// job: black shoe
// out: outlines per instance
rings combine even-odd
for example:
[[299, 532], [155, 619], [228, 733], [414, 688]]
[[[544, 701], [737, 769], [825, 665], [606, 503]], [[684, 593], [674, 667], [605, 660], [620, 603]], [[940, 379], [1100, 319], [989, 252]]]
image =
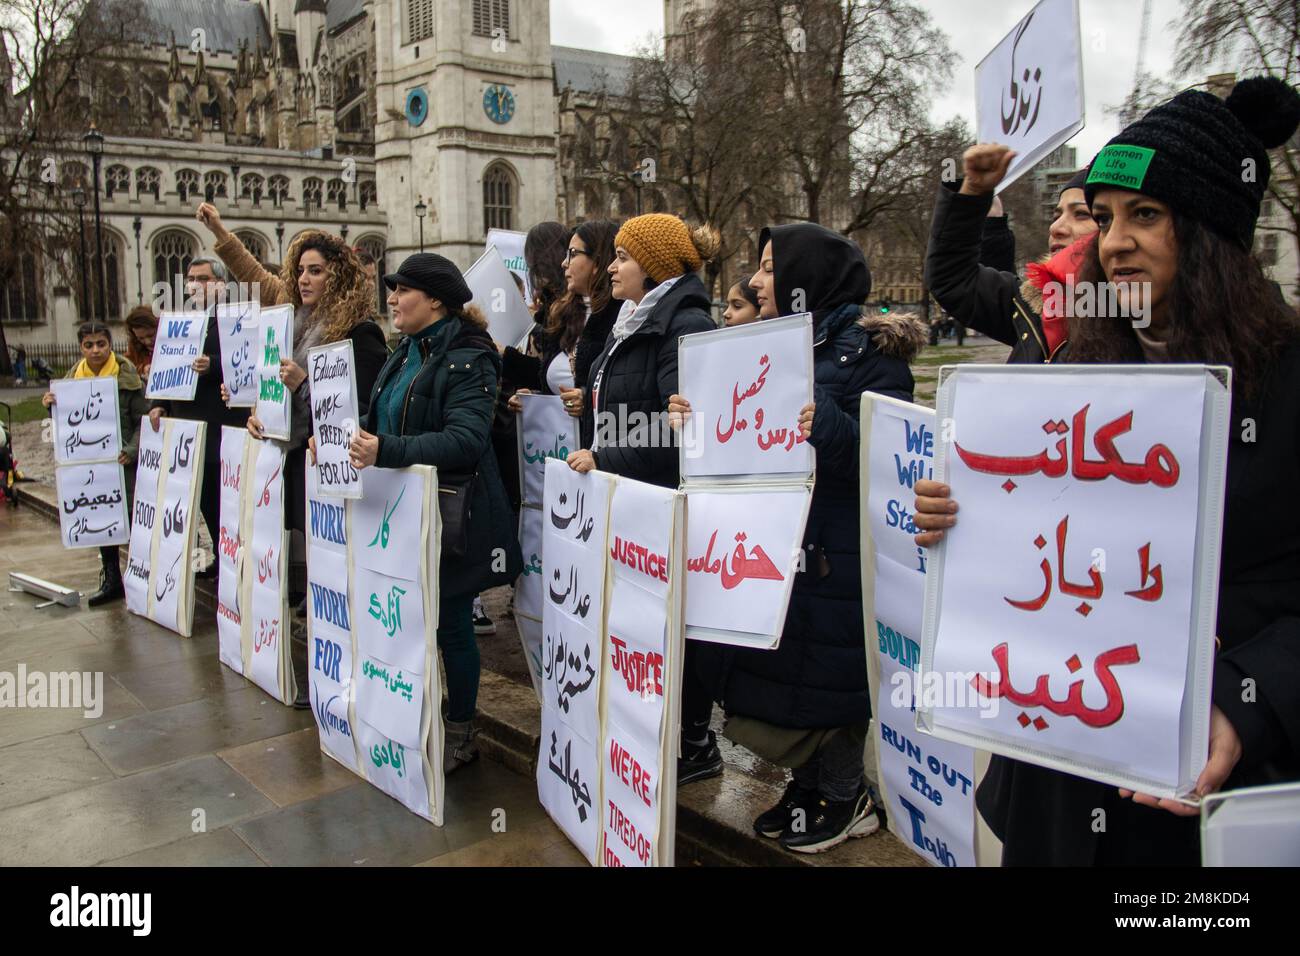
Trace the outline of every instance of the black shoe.
[[300, 690], [292, 705], [293, 709], [298, 710], [307, 710], [311, 708], [310, 693], [309, 689]]
[[698, 746], [683, 742], [681, 755], [677, 759], [677, 782], [679, 787], [692, 782], [720, 775], [723, 770], [723, 762], [714, 732], [708, 731], [708, 744], [702, 746]]
[[100, 606], [118, 600], [123, 599], [125, 595], [124, 587], [120, 579], [114, 584], [107, 582], [103, 583], [98, 591], [89, 596], [87, 600], [88, 606], [93, 607]]
[[851, 838], [863, 837], [875, 832], [880, 824], [871, 790], [863, 783], [854, 799], [843, 801], [829, 801], [818, 794], [804, 806], [806, 813], [802, 822], [796, 817], [778, 839], [782, 847], [795, 852], [812, 854], [830, 850]]
[[479, 636], [495, 634], [497, 629], [495, 624], [486, 614], [479, 599], [475, 599], [473, 610], [473, 621], [474, 633]]
[[[117, 547], [101, 549], [101, 573], [99, 590], [90, 595], [87, 600], [88, 606], [95, 607], [117, 600], [123, 599], [125, 595], [124, 586], [117, 555]], [[103, 551], [112, 551], [111, 557], [105, 555]]]
[[777, 839], [790, 826], [795, 810], [801, 807], [805, 808], [805, 820], [807, 816], [807, 808], [816, 801], [817, 791], [803, 788], [796, 781], [791, 780], [778, 803], [755, 819], [753, 823], [754, 830], [760, 835], [768, 838]]

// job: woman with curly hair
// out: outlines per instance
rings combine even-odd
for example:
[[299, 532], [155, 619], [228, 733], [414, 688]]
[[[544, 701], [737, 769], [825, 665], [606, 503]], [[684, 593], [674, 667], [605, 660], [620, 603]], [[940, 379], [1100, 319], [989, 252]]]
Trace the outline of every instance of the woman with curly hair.
[[136, 368], [141, 378], [147, 381], [158, 327], [158, 318], [149, 305], [139, 305], [131, 310], [126, 317], [127, 343], [126, 356]]
[[[311, 426], [310, 396], [305, 369], [310, 348], [349, 339], [353, 343], [359, 414], [365, 415], [373, 385], [389, 354], [383, 332], [378, 325], [372, 292], [355, 252], [339, 237], [317, 230], [306, 230], [292, 241], [279, 276], [269, 273], [224, 225], [215, 206], [205, 202], [200, 205], [195, 216], [216, 238], [215, 250], [235, 281], [255, 286], [262, 307], [289, 303], [295, 307], [292, 356], [281, 359], [281, 377], [292, 396], [291, 431], [285, 446], [286, 527], [305, 534], [305, 458]], [[295, 706], [307, 707], [306, 645], [294, 641], [294, 664], [300, 690]], [[290, 562], [290, 601], [296, 604], [305, 598], [305, 561]], [[249, 415], [247, 426], [254, 438], [264, 438], [262, 426], [256, 415]]]

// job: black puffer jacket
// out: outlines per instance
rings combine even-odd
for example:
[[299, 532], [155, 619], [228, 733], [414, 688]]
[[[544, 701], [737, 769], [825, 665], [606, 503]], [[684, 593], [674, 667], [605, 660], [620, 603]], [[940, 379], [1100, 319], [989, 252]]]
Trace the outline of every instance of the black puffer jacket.
[[1009, 363], [1060, 361], [1068, 351], [1068, 342], [1061, 343], [1049, 357], [1040, 314], [1042, 294], [1010, 272], [981, 265], [982, 238], [993, 195], [969, 196], [958, 193], [958, 184], [946, 184], [938, 191], [924, 272], [926, 286], [937, 302], [958, 322], [1012, 348]]
[[[693, 273], [680, 278], [653, 307], [645, 322], [620, 343], [609, 337], [603, 350], [592, 363], [590, 380], [584, 389], [584, 415], [581, 426], [582, 448], [592, 448], [593, 438], [601, 438], [595, 456], [598, 469], [664, 487], [676, 488], [679, 482], [678, 448], [672, 440], [675, 434], [658, 425], [665, 419], [669, 397], [678, 390], [678, 344], [680, 336], [717, 328], [709, 315], [709, 300], [701, 280]], [[592, 410], [597, 403], [606, 432], [597, 436]], [[644, 415], [649, 425], [624, 435], [625, 425], [636, 425]]]
[[[908, 364], [924, 342], [924, 329], [911, 317], [896, 313], [864, 322], [860, 306], [870, 295], [871, 279], [861, 252], [853, 242], [818, 225], [798, 224], [770, 230], [775, 261], [776, 294], [781, 314], [794, 314], [794, 291], [802, 289], [814, 313], [814, 395], [816, 410], [810, 443], [816, 451], [817, 478], [804, 540], [806, 568], [797, 574], [780, 644], [775, 652], [703, 645], [698, 671], [727, 711], [788, 728], [830, 728], [865, 722], [870, 716], [860, 575], [859, 488], [859, 405], [864, 390], [910, 401], [914, 383]], [[765, 229], [759, 248], [763, 248], [769, 234]]]
[[[419, 464], [438, 467], [440, 481], [467, 477], [477, 469], [469, 523], [470, 552], [465, 559], [442, 562], [440, 584], [446, 595], [474, 593], [515, 580], [523, 565], [515, 524], [490, 442], [490, 431], [500, 372], [500, 358], [487, 330], [455, 316], [442, 320], [456, 324], [443, 334], [421, 342], [423, 362], [404, 399], [402, 435], [381, 435], [376, 465], [389, 469]], [[379, 374], [361, 427], [376, 434], [379, 396], [403, 364], [409, 351], [403, 338]], [[506, 554], [505, 568], [493, 567], [493, 553]]]

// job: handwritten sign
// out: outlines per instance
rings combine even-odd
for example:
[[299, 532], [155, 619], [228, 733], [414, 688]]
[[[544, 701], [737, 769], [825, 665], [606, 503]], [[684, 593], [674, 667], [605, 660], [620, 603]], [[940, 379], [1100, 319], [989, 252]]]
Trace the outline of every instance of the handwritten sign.
[[975, 753], [970, 748], [916, 732], [914, 728], [927, 554], [913, 542], [917, 532], [912, 515], [915, 481], [933, 477], [935, 418], [933, 410], [864, 392], [861, 405], [861, 460], [862, 566], [867, 658], [878, 778], [888, 810], [888, 824], [901, 841], [931, 865], [975, 866]]
[[243, 674], [242, 623], [240, 588], [240, 568], [243, 555], [243, 498], [242, 494], [248, 433], [246, 429], [222, 426], [219, 471], [220, 476], [218, 563], [217, 618], [219, 659], [238, 674]]
[[533, 293], [524, 252], [527, 235], [523, 232], [499, 229], [489, 229], [486, 236], [486, 247], [495, 247], [511, 274], [519, 279], [523, 285], [523, 296], [526, 303], [532, 303]]
[[114, 461], [60, 466], [56, 468], [56, 485], [59, 502], [60, 529], [64, 548], [98, 547], [125, 544], [130, 541], [123, 467]]
[[222, 379], [229, 393], [228, 407], [253, 407], [257, 404], [258, 382], [259, 305], [256, 301], [221, 302], [215, 306], [222, 364]]
[[151, 565], [155, 526], [157, 522], [157, 506], [165, 433], [162, 429], [154, 431], [147, 416], [142, 416], [139, 431], [134, 502], [132, 507], [131, 528], [127, 568], [124, 577], [125, 600], [128, 610], [140, 616], [147, 616], [149, 600], [149, 569]]
[[1010, 145], [1018, 153], [996, 191], [1000, 192], [1084, 127], [1082, 53], [1078, 0], [1041, 0], [975, 68], [977, 141]]
[[935, 472], [961, 504], [961, 519], [930, 558], [917, 725], [936, 735], [1131, 789], [1168, 796], [1189, 792], [1207, 758], [1210, 690], [1229, 393], [1214, 371], [1192, 365], [1120, 370], [1104, 366], [1059, 369], [967, 366], [949, 374], [940, 387], [939, 420], [953, 423], [936, 447]]
[[153, 399], [193, 400], [197, 386], [198, 375], [192, 368], [193, 363], [202, 353], [208, 322], [206, 313], [190, 312], [162, 312], [159, 317], [156, 339], [146, 387], [146, 397]]
[[464, 274], [465, 281], [473, 294], [470, 304], [478, 306], [488, 320], [488, 332], [496, 342], [509, 345], [519, 345], [527, 336], [533, 324], [533, 318], [521, 293], [502, 256], [495, 247], [489, 246], [485, 252]]
[[286, 453], [274, 442], [250, 438], [248, 442], [248, 483], [245, 489], [247, 520], [242, 530], [248, 549], [244, 566], [242, 606], [250, 609], [242, 622], [242, 638], [246, 663], [245, 676], [272, 697], [287, 704], [296, 696], [295, 678], [290, 664], [288, 640], [290, 623], [287, 580], [287, 533], [285, 529], [285, 477]]
[[291, 394], [281, 378], [280, 363], [282, 359], [291, 359], [293, 350], [293, 306], [283, 305], [261, 310], [259, 319], [258, 372], [258, 388], [255, 414], [263, 426], [264, 435], [269, 438], [288, 441], [290, 434]]
[[310, 349], [308, 353], [308, 378], [310, 386], [313, 432], [316, 444], [316, 462], [314, 469], [321, 494], [326, 497], [359, 498], [362, 492], [362, 476], [350, 462], [348, 446], [356, 432], [359, 419], [353, 345], [351, 340], [346, 339], [339, 342]]
[[681, 448], [681, 474], [685, 480], [710, 476], [809, 475], [813, 468], [813, 453], [797, 427], [800, 410], [813, 400], [812, 316], [802, 315], [684, 336], [679, 347], [680, 392], [691, 401], [692, 413], [685, 426]]
[[49, 383], [55, 398], [52, 408], [53, 420], [54, 454], [56, 465], [95, 461], [116, 461], [121, 450], [121, 434], [117, 382], [114, 377], [79, 379], [60, 379]]

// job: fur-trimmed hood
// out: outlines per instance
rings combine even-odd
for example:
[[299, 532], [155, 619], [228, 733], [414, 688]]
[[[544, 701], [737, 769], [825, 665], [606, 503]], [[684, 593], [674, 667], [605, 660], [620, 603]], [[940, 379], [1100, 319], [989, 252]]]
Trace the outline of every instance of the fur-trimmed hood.
[[926, 328], [919, 317], [901, 312], [892, 312], [887, 314], [865, 314], [857, 323], [867, 330], [878, 352], [887, 356], [897, 358], [910, 364], [920, 352], [928, 338]]

